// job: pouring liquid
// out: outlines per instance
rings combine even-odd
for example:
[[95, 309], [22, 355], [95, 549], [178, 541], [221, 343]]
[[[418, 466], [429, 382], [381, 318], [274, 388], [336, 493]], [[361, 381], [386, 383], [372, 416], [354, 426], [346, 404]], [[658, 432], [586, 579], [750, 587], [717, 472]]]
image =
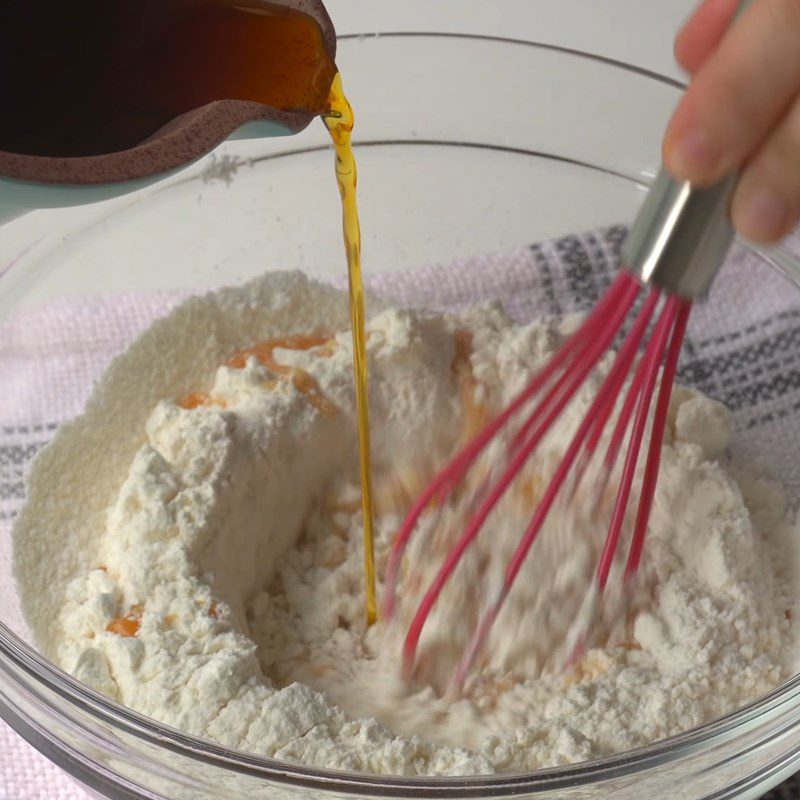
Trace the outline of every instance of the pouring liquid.
[[364, 558], [367, 623], [371, 625], [377, 618], [376, 580], [375, 576], [370, 434], [365, 326], [365, 305], [361, 271], [361, 238], [356, 196], [357, 170], [351, 144], [354, 117], [352, 109], [342, 89], [341, 76], [337, 73], [334, 78], [329, 97], [329, 109], [323, 118], [333, 141], [336, 157], [336, 177], [342, 200], [344, 241], [348, 270], [350, 311], [353, 345], [353, 360], [356, 395], [362, 512], [363, 516]]

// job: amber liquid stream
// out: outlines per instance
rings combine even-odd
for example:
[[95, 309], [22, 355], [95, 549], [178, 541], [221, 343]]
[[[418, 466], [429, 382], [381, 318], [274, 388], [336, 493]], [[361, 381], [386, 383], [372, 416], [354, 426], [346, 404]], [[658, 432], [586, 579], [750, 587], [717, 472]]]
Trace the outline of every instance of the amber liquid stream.
[[364, 557], [367, 623], [372, 624], [377, 618], [376, 579], [375, 575], [370, 433], [365, 326], [365, 305], [361, 269], [361, 238], [356, 196], [357, 168], [351, 145], [354, 117], [352, 109], [342, 89], [341, 76], [337, 73], [334, 79], [329, 97], [329, 111], [323, 118], [333, 140], [336, 156], [336, 177], [342, 201], [344, 241], [348, 268], [350, 312], [353, 344], [353, 357], [357, 415], [362, 511], [363, 515]]

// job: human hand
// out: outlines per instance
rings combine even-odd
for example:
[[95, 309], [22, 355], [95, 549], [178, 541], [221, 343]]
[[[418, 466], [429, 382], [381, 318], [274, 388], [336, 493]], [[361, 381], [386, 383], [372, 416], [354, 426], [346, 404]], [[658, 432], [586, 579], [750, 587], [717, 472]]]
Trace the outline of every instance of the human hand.
[[800, 219], [800, 0], [754, 0], [733, 23], [738, 0], [704, 0], [676, 37], [675, 52], [679, 64], [691, 74], [691, 84], [670, 121], [663, 143], [663, 161], [673, 176], [701, 185], [709, 185], [733, 170], [742, 170], [731, 207], [732, 221], [741, 235], [756, 242], [774, 242], [789, 232]]

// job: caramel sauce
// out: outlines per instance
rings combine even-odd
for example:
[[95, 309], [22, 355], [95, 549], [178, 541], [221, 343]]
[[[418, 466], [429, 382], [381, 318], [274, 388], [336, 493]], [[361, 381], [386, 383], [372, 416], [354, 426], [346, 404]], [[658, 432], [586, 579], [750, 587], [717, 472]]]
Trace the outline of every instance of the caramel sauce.
[[461, 434], [461, 440], [467, 441], [473, 438], [489, 421], [489, 411], [485, 404], [479, 401], [476, 396], [479, 385], [473, 374], [470, 360], [473, 348], [472, 335], [469, 331], [462, 329], [456, 332], [454, 338], [454, 355], [450, 367], [458, 379], [460, 395], [464, 409], [464, 416]]
[[356, 395], [364, 548], [364, 559], [367, 624], [373, 624], [377, 618], [377, 603], [374, 546], [370, 432], [365, 325], [365, 304], [361, 270], [361, 236], [356, 197], [357, 171], [351, 140], [354, 123], [354, 114], [342, 88], [341, 76], [337, 73], [333, 81], [328, 100], [328, 109], [323, 118], [334, 143], [336, 176], [342, 202], [343, 216], [343, 234], [348, 270], [350, 310]]
[[112, 633], [125, 637], [134, 637], [138, 634], [144, 609], [141, 605], [137, 604], [132, 606], [128, 613], [111, 621], [106, 627], [106, 631]]
[[224, 399], [215, 397], [205, 393], [197, 393], [191, 393], [179, 400], [178, 405], [182, 408], [189, 410], [195, 409], [202, 406], [217, 406], [223, 408], [227, 407]]
[[535, 508], [540, 501], [545, 489], [547, 485], [542, 476], [538, 473], [532, 474], [524, 474], [514, 483], [511, 494], [514, 499], [523, 512], [528, 511]]
[[[324, 337], [297, 336], [287, 336], [264, 341], [253, 346], [236, 352], [227, 362], [227, 366], [237, 369], [244, 369], [249, 357], [254, 357], [269, 370], [276, 373], [284, 380], [289, 380], [296, 389], [308, 399], [311, 404], [327, 416], [333, 416], [337, 411], [336, 406], [324, 396], [313, 377], [306, 371], [300, 368], [282, 364], [275, 359], [274, 351], [278, 349], [301, 350], [319, 349], [319, 355], [329, 357], [333, 351], [330, 338]], [[178, 400], [178, 406], [190, 410], [203, 406], [211, 406], [226, 407], [226, 400], [201, 392], [192, 392]], [[264, 384], [266, 388], [272, 389], [278, 386], [276, 382], [270, 381]]]
[[255, 357], [263, 366], [290, 381], [298, 392], [305, 396], [311, 404], [327, 417], [336, 415], [337, 408], [322, 392], [311, 374], [300, 368], [282, 364], [275, 359], [274, 350], [279, 349], [308, 351], [326, 345], [329, 341], [329, 337], [300, 336], [296, 335], [267, 340], [252, 347], [237, 352], [228, 360], [227, 365], [239, 369], [244, 368], [249, 357]]

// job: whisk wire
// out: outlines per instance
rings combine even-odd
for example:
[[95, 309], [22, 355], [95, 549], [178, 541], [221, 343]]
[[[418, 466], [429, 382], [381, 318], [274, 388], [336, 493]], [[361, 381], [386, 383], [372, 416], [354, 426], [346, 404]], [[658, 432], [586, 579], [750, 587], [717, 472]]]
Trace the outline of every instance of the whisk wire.
[[[616, 319], [615, 315], [621, 309], [602, 306], [603, 315], [592, 315], [588, 325], [581, 326], [582, 340], [576, 341], [569, 340], [565, 345], [575, 350], [570, 365], [576, 368], [578, 363], [584, 364], [588, 361], [593, 366], [597, 359], [597, 338], [608, 326], [608, 319]], [[627, 312], [635, 299], [639, 286], [631, 279], [626, 282], [620, 281], [621, 292], [613, 294], [614, 302], [624, 305]], [[512, 450], [522, 445], [531, 429], [543, 412], [531, 414], [515, 433], [512, 442]], [[571, 373], [567, 367], [564, 372], [551, 388], [548, 398], [552, 399], [562, 390]], [[611, 334], [609, 341], [616, 335], [618, 325]], [[624, 320], [624, 313], [619, 324]], [[567, 395], [567, 401], [572, 393]], [[540, 408], [546, 404], [542, 403]]]
[[614, 281], [604, 296], [575, 332], [565, 341], [550, 361], [517, 396], [510, 405], [469, 442], [434, 478], [427, 488], [422, 492], [406, 517], [394, 541], [387, 564], [382, 610], [384, 618], [391, 618], [394, 612], [397, 584], [401, 562], [411, 536], [422, 513], [434, 500], [442, 503], [466, 473], [475, 459], [507, 422], [547, 384], [557, 371], [574, 360], [591, 340], [591, 335], [596, 325], [620, 299], [622, 295], [636, 285], [629, 273], [621, 272]]
[[672, 390], [677, 369], [677, 365], [692, 306], [688, 301], [679, 298], [676, 319], [665, 360], [653, 422], [651, 438], [642, 483], [641, 495], [625, 570], [625, 579], [629, 580], [636, 571], [640, 561], [647, 527], [652, 507], [660, 464], [661, 452]]
[[[657, 327], [652, 336], [629, 389], [626, 406], [631, 398], [638, 398], [637, 415], [631, 435], [626, 461], [602, 555], [599, 561], [597, 575], [565, 638], [568, 667], [576, 663], [585, 651], [588, 633], [598, 612], [600, 598], [605, 589], [618, 545], [619, 536], [626, 511], [634, 472], [643, 435], [654, 385], [668, 335], [670, 339], [661, 379], [635, 524], [623, 579], [623, 596], [630, 596], [632, 589], [632, 578], [638, 568], [654, 496], [669, 403], [680, 351], [691, 307], [691, 302], [672, 296], [667, 299]], [[607, 478], [610, 471], [604, 467], [603, 474]]]
[[[660, 294], [656, 289], [648, 293], [639, 315], [618, 352], [617, 359], [607, 382], [599, 393], [600, 403], [595, 415], [589, 415], [592, 420], [592, 425], [577, 466], [573, 492], [577, 489], [583, 474], [597, 448], [608, 421], [616, 405], [617, 398], [636, 356], [641, 339], [649, 325], [658, 302]], [[595, 497], [599, 498], [605, 488], [605, 484], [614, 464], [614, 460], [606, 457], [600, 479], [595, 488]], [[620, 412], [620, 417], [627, 413], [624, 405]]]
[[628, 392], [628, 398], [632, 398], [636, 405], [636, 412], [632, 428], [620, 483], [603, 551], [598, 566], [597, 581], [600, 592], [604, 590], [611, 570], [631, 492], [636, 467], [647, 420], [653, 391], [664, 351], [678, 311], [677, 298], [671, 297], [666, 300], [655, 328], [636, 371], [636, 375]]
[[[528, 420], [539, 420], [533, 432], [518, 449], [505, 472], [499, 479], [493, 490], [489, 493], [448, 555], [422, 599], [412, 620], [403, 647], [404, 672], [410, 673], [415, 659], [417, 646], [426, 621], [442, 590], [472, 542], [478, 535], [491, 511], [507, 490], [543, 436], [563, 410], [568, 401], [586, 379], [604, 350], [608, 347], [630, 309], [640, 288], [633, 278], [629, 277], [619, 301], [613, 308], [606, 321], [596, 319], [590, 346], [568, 365], [567, 370], [550, 390], [542, 402], [535, 407]], [[544, 507], [546, 494], [539, 506], [537, 512]], [[548, 511], [555, 492], [547, 504]], [[556, 396], [556, 387], [561, 391]], [[589, 419], [584, 428], [591, 424]]]
[[[460, 693], [477, 656], [481, 652], [493, 625], [550, 511], [555, 500], [590, 433], [600, 424], [605, 424], [610, 413], [605, 415], [605, 421], [599, 419], [598, 414], [607, 408], [609, 396], [616, 397], [610, 392], [622, 385], [635, 357], [643, 335], [659, 299], [660, 292], [652, 290], [646, 299], [640, 315], [625, 338], [612, 365], [581, 424], [572, 439], [537, 507], [533, 517], [518, 546], [507, 566], [504, 581], [498, 596], [483, 615], [456, 668], [448, 694], [454, 696]], [[620, 324], [614, 319], [608, 328], [614, 327], [611, 336], [615, 335]]]
[[[537, 503], [528, 526], [507, 563], [498, 593], [481, 613], [447, 690], [450, 696], [459, 695], [558, 496], [571, 501], [601, 441], [608, 442], [593, 489], [596, 512], [625, 441], [627, 450], [611, 515], [593, 581], [564, 641], [574, 660], [586, 643], [586, 635], [610, 576], [631, 497], [636, 469], [649, 417], [658, 374], [662, 372], [636, 516], [625, 569], [624, 588], [638, 567], [652, 505], [671, 390], [692, 303], [670, 295], [663, 300], [660, 288], [650, 288], [628, 331], [624, 323], [643, 285], [623, 269], [599, 303], [509, 406], [463, 447], [420, 496], [401, 526], [388, 560], [383, 611], [388, 618], [393, 614], [400, 564], [420, 516], [430, 504], [447, 499], [494, 437], [532, 401], [536, 400], [512, 435], [505, 462], [469, 489], [471, 503], [476, 507], [418, 604], [403, 643], [403, 668], [407, 678], [412, 673], [422, 632], [447, 583], [493, 511], [616, 337], [622, 336], [621, 344], [598, 390]], [[604, 439], [606, 427], [617, 410], [609, 438]], [[644, 340], [644, 351], [637, 363], [637, 355]]]

